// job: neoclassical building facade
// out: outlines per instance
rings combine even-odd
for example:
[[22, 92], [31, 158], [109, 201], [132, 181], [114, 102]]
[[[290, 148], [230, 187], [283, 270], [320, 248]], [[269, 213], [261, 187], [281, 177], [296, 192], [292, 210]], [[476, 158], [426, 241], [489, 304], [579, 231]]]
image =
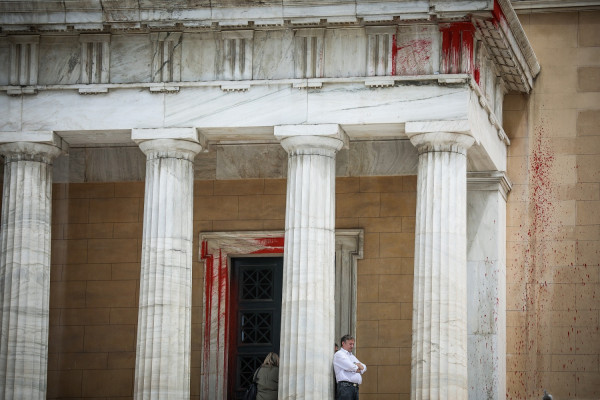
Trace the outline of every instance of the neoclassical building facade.
[[[522, 287], [510, 267], [516, 233], [506, 207], [513, 184], [522, 185], [520, 172], [511, 177], [511, 140], [524, 128], [514, 124], [518, 104], [533, 95], [540, 65], [515, 9], [536, 9], [505, 0], [447, 1], [205, 1], [140, 2], [100, 1], [0, 1], [0, 152], [4, 159], [0, 268], [1, 319], [0, 362], [2, 399], [41, 398], [238, 399], [268, 351], [280, 353], [279, 399], [333, 399], [332, 347], [345, 332], [356, 336], [359, 356], [368, 366], [360, 396], [369, 399], [483, 399], [534, 398], [547, 387], [540, 347], [515, 350], [515, 319], [524, 318], [525, 342], [542, 340], [535, 306], [513, 311], [514, 298], [524, 296], [542, 305], [540, 272], [534, 272]], [[532, 184], [533, 199], [521, 207], [524, 225], [541, 229], [538, 207], [543, 201]], [[589, 372], [598, 374], [598, 350], [574, 361]], [[598, 324], [598, 307], [590, 308], [591, 327]], [[533, 270], [549, 261], [539, 257], [526, 267]], [[531, 181], [540, 182], [539, 170], [530, 164]], [[527, 383], [521, 388], [514, 377], [524, 370]], [[594, 117], [586, 115], [586, 132], [594, 131]], [[597, 261], [589, 283], [598, 283]], [[540, 163], [532, 141], [530, 159]], [[573, 4], [570, 12], [590, 16]], [[597, 347], [597, 330], [588, 343]]]

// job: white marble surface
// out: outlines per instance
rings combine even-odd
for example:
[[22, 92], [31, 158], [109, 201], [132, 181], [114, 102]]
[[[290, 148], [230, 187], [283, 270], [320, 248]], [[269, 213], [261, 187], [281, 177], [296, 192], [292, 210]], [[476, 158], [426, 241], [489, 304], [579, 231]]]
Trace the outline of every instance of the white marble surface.
[[136, 399], [179, 399], [190, 398], [191, 278], [193, 231], [193, 159], [201, 149], [200, 145], [189, 141], [169, 139], [155, 139], [141, 142], [140, 148], [146, 155], [146, 184], [145, 191], [140, 288], [134, 393]]
[[3, 383], [0, 387], [0, 398], [5, 399], [46, 399], [47, 377], [49, 308], [52, 178], [52, 160], [62, 152], [58, 147], [45, 144], [23, 143], [11, 143], [0, 146], [0, 153], [5, 157], [2, 214], [0, 230], [0, 296], [1, 301], [0, 316], [0, 375]]
[[466, 180], [466, 149], [472, 145], [474, 139], [468, 135], [446, 132], [425, 132], [409, 137], [419, 152], [415, 238], [415, 261], [413, 295], [413, 313], [411, 395], [412, 400], [429, 399], [468, 399], [467, 362], [467, 300], [466, 207], [467, 203]]
[[335, 301], [335, 154], [344, 144], [344, 132], [339, 128], [312, 126], [311, 131], [315, 136], [308, 136], [302, 127], [276, 127], [275, 134], [289, 154], [286, 205], [285, 240], [280, 350], [279, 398], [284, 400], [299, 399], [332, 399], [332, 345], [334, 341]]
[[506, 399], [506, 235], [506, 192], [511, 186], [502, 173], [493, 172], [489, 173], [472, 173], [468, 175], [467, 214], [467, 258], [468, 318], [467, 322], [468, 340], [468, 356], [469, 398], [497, 400]]

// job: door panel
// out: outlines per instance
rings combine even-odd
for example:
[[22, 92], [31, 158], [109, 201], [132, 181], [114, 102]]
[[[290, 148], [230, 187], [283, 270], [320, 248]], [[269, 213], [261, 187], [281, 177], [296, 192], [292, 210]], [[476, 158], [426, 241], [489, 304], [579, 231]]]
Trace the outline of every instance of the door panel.
[[260, 258], [232, 258], [230, 296], [230, 319], [229, 366], [228, 370], [229, 394], [229, 399], [240, 399], [248, 385], [251, 383], [254, 371], [258, 368], [268, 353], [272, 351], [279, 353], [281, 314], [281, 298], [283, 257], [262, 257]]

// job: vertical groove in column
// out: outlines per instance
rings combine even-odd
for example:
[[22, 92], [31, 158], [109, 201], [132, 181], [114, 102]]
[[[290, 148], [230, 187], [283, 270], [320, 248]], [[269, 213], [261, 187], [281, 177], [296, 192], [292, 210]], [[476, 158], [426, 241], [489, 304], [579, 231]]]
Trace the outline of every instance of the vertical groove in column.
[[473, 141], [468, 139], [458, 144], [454, 141], [461, 134], [442, 134], [439, 143], [440, 135], [433, 135], [426, 140], [422, 138], [411, 139], [419, 151], [415, 237], [415, 262], [413, 320], [412, 382], [411, 395], [412, 400], [431, 399], [467, 399], [468, 393], [466, 347], [467, 332], [466, 327], [466, 150]]
[[300, 138], [285, 139], [281, 143], [289, 154], [288, 171], [283, 290], [282, 309], [281, 351], [279, 399], [327, 399], [332, 397], [331, 375], [332, 345], [334, 339], [334, 303], [333, 280], [335, 265], [335, 154], [342, 144], [340, 139], [307, 136]]
[[191, 291], [193, 188], [193, 159], [201, 148], [197, 144], [180, 140], [150, 140], [139, 145], [147, 156], [142, 251], [142, 258], [134, 398], [139, 399], [176, 399], [189, 398], [190, 388], [190, 350]]
[[51, 145], [27, 143], [11, 143], [0, 146], [0, 151], [5, 157], [4, 187], [0, 233], [0, 296], [2, 303], [0, 310], [0, 374], [3, 381], [0, 390], [0, 399], [46, 399], [49, 306], [51, 195], [51, 161], [60, 154], [60, 149]]

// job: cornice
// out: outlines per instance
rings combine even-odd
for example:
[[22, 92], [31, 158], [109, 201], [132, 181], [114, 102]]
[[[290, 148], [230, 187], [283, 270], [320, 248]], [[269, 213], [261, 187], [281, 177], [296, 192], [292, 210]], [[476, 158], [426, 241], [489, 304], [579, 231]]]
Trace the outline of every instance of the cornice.
[[514, 0], [510, 2], [517, 14], [533, 13], [556, 12], [585, 11], [586, 10], [600, 10], [600, 1], [594, 0]]

